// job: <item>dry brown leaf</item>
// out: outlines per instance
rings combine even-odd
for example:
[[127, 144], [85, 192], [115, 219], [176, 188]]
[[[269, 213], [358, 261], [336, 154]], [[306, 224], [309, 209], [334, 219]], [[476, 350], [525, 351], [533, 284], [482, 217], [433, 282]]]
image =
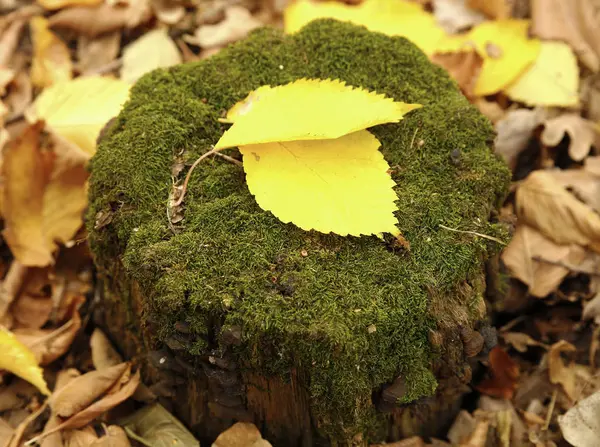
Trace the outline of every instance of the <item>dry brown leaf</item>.
[[583, 105], [583, 109], [587, 111], [586, 115], [588, 119], [594, 122], [600, 122], [600, 75], [597, 73], [590, 76], [584, 77], [581, 81], [581, 85], [580, 98]]
[[509, 112], [500, 120], [496, 123], [495, 127], [497, 134], [495, 142], [495, 152], [504, 158], [511, 169], [515, 168], [519, 154], [527, 147], [535, 129], [545, 120], [545, 112], [541, 109], [518, 109]]
[[115, 60], [119, 54], [121, 39], [121, 31], [112, 31], [93, 38], [88, 37], [84, 35], [79, 36], [77, 43], [77, 48], [78, 68], [80, 72], [85, 73], [97, 72], [99, 69], [103, 68]]
[[600, 28], [598, 24], [600, 13], [597, 2], [593, 0], [573, 0], [566, 2], [562, 0], [531, 0], [532, 23], [531, 32], [536, 36], [546, 40], [560, 40], [568, 43], [577, 54], [580, 60], [590, 69], [595, 72], [600, 69]]
[[229, 43], [243, 39], [251, 31], [263, 25], [262, 23], [251, 15], [247, 9], [238, 5], [234, 5], [225, 8], [225, 19], [219, 23], [214, 25], [204, 25], [199, 27], [192, 38], [188, 38], [190, 42], [205, 48], [221, 47]]
[[0, 67], [9, 67], [12, 56], [18, 45], [22, 31], [26, 22], [23, 18], [12, 22], [0, 35]]
[[179, 0], [151, 0], [151, 5], [154, 12], [159, 21], [168, 25], [174, 25], [180, 22], [184, 18], [186, 11], [184, 5]]
[[541, 231], [544, 235], [559, 245], [577, 244], [583, 246], [588, 246], [596, 251], [600, 251], [600, 216], [593, 211], [591, 207], [582, 203], [555, 181], [553, 176], [543, 171], [535, 171], [526, 178], [517, 190], [516, 197], [516, 213], [522, 223], [527, 224]]
[[600, 390], [580, 402], [571, 408], [563, 415], [558, 417], [558, 422], [562, 433], [565, 439], [572, 445], [578, 447], [595, 447], [600, 445]]
[[4, 317], [9, 307], [18, 295], [21, 289], [29, 268], [25, 266], [16, 260], [13, 260], [9, 269], [4, 279], [0, 285], [0, 321]]
[[467, 7], [464, 0], [433, 0], [434, 10], [434, 16], [441, 27], [449, 34], [455, 34], [471, 27], [484, 21], [487, 18], [480, 12]]
[[96, 328], [92, 334], [90, 340], [90, 344], [93, 366], [98, 370], [103, 370], [123, 362], [121, 357], [118, 352], [117, 352], [108, 338], [99, 328]]
[[[528, 286], [530, 295], [542, 298], [555, 291], [562, 281], [571, 272], [568, 268], [550, 263], [560, 262], [571, 265], [579, 265], [586, 258], [586, 251], [578, 244], [558, 245], [535, 229], [526, 225], [519, 225], [509, 245], [501, 255], [503, 261], [514, 276]], [[548, 262], [539, 261], [535, 258], [540, 258]]]
[[60, 40], [60, 38], [50, 31], [48, 24], [48, 20], [42, 17], [33, 17], [30, 21], [30, 27], [34, 53], [31, 65], [31, 81], [34, 86], [43, 88], [51, 85], [55, 83], [68, 80], [72, 78], [72, 63], [70, 57], [70, 52], [66, 44]]
[[431, 60], [436, 64], [441, 66], [449, 72], [453, 79], [457, 82], [466, 97], [472, 97], [475, 84], [483, 63], [483, 59], [474, 50], [451, 53], [437, 53], [431, 56]]
[[582, 316], [582, 320], [586, 320], [593, 319], [596, 324], [600, 324], [600, 294], [596, 294], [592, 299], [584, 303], [583, 308]]
[[[254, 424], [245, 422], [238, 422], [219, 435], [212, 445], [212, 447], [243, 447], [252, 446], [262, 439], [261, 433]], [[267, 442], [264, 446], [270, 446], [271, 444]]]
[[50, 405], [53, 412], [64, 418], [70, 417], [87, 407], [99, 397], [107, 392], [125, 372], [130, 367], [129, 363], [125, 362], [100, 371], [92, 371], [74, 379], [67, 385], [52, 395], [50, 399]]
[[537, 341], [528, 335], [524, 333], [514, 332], [508, 332], [504, 333], [500, 333], [505, 342], [511, 345], [518, 351], [522, 353], [526, 352], [530, 346], [533, 346], [546, 348], [546, 345]]
[[124, 5], [120, 4], [103, 3], [94, 7], [81, 6], [63, 9], [49, 18], [49, 23], [52, 28], [65, 28], [90, 37], [95, 37], [105, 33], [119, 30], [123, 28], [132, 29], [146, 22], [151, 19], [152, 15], [148, 0], [131, 0]]
[[[54, 393], [61, 389], [74, 379], [80, 376], [79, 370], [72, 369], [62, 370], [58, 373]], [[64, 447], [62, 436], [61, 434], [56, 432], [44, 438], [41, 442], [40, 447]], [[50, 417], [44, 427], [43, 433], [49, 432], [60, 424], [60, 420], [56, 413], [52, 411]]]
[[8, 119], [13, 119], [23, 114], [26, 108], [31, 104], [33, 97], [32, 84], [29, 75], [26, 71], [19, 71], [11, 83], [8, 95], [4, 100], [10, 111]]
[[[0, 65], [0, 97], [5, 95], [8, 84], [12, 82], [16, 74], [13, 69], [6, 68]], [[0, 119], [0, 123], [2, 122]]]
[[599, 130], [596, 124], [583, 118], [578, 113], [567, 113], [544, 122], [544, 129], [541, 135], [541, 142], [550, 148], [558, 145], [566, 134], [570, 137], [569, 156], [576, 161], [582, 161], [588, 154], [592, 145], [600, 149], [600, 135]]
[[488, 431], [490, 423], [489, 421], [484, 419], [477, 422], [477, 424], [472, 434], [469, 439], [459, 445], [459, 447], [485, 447], [486, 444]]
[[479, 11], [494, 19], [506, 19], [511, 17], [513, 6], [516, 0], [466, 0], [466, 6]]
[[575, 392], [576, 378], [575, 369], [565, 364], [561, 356], [561, 353], [566, 352], [576, 352], [577, 350], [575, 346], [563, 340], [551, 345], [548, 355], [548, 369], [550, 382], [554, 384], [560, 384], [569, 398], [573, 401], [576, 396]]
[[11, 439], [12, 439], [14, 432], [14, 430], [12, 426], [2, 418], [0, 416], [0, 446], [8, 446]]
[[588, 172], [598, 177], [600, 177], [600, 156], [589, 156], [591, 157], [587, 157], [584, 161], [584, 169]]
[[115, 425], [111, 425], [106, 428], [106, 434], [97, 440], [90, 444], [90, 447], [131, 447], [128, 437], [124, 430], [120, 427]]
[[64, 445], [66, 447], [90, 447], [98, 438], [93, 428], [88, 426], [81, 429], [65, 430], [62, 434]]
[[446, 437], [451, 441], [453, 445], [457, 445], [468, 440], [475, 429], [477, 422], [475, 418], [470, 413], [465, 410], [461, 410], [458, 414], [449, 430]]
[[489, 366], [491, 377], [481, 382], [476, 388], [480, 392], [489, 396], [507, 399], [511, 399], [515, 391], [520, 373], [518, 364], [500, 347], [496, 346], [489, 352]]
[[38, 3], [46, 9], [49, 10], [55, 10], [71, 6], [93, 6], [102, 3], [102, 0], [38, 0]]
[[17, 299], [12, 308], [12, 313], [14, 316], [16, 327], [21, 327], [39, 329], [47, 322], [53, 309], [53, 305], [51, 297], [38, 296], [27, 294], [23, 294]]
[[[426, 447], [426, 446], [422, 438], [418, 436], [414, 436], [412, 437], [395, 442], [382, 444], [372, 444], [368, 447]], [[256, 444], [252, 444], [252, 447], [261, 447], [261, 445]], [[267, 443], [262, 445], [271, 445]], [[263, 440], [261, 441], [268, 442]]]
[[166, 29], [156, 29], [147, 33], [140, 38], [125, 47], [123, 51], [123, 63], [120, 74], [121, 79], [130, 83], [134, 83], [143, 75], [157, 68], [173, 66], [182, 62], [181, 54], [172, 39], [169, 37]]
[[44, 191], [51, 172], [51, 159], [41, 151], [39, 140], [44, 123], [37, 123], [32, 126], [16, 141], [5, 148], [3, 165], [4, 185], [4, 193], [3, 210], [5, 223], [4, 236], [14, 256], [23, 264], [29, 266], [42, 266], [49, 265], [53, 259], [42, 232], [43, 224], [42, 212]]
[[575, 194], [577, 198], [588, 205], [596, 211], [600, 213], [600, 176], [594, 174], [588, 169], [570, 169], [566, 170], [556, 170], [547, 172], [562, 186]]

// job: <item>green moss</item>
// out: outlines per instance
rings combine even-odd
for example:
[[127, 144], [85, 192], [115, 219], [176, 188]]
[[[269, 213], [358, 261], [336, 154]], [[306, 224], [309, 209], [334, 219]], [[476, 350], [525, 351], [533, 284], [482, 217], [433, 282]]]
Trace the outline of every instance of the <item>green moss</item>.
[[[215, 345], [220, 325], [240, 325], [243, 329], [243, 343], [236, 352], [245, 366], [271, 374], [286, 374], [292, 366], [303, 369], [321, 430], [340, 440], [361, 431], [370, 432], [378, 419], [371, 403], [371, 392], [401, 374], [407, 381], [405, 403], [431, 393], [436, 388], [430, 365], [429, 330], [440, 323], [441, 300], [454, 296], [460, 284], [483, 273], [482, 263], [495, 248], [488, 240], [440, 229], [439, 224], [458, 229], [486, 232], [491, 211], [505, 193], [510, 173], [488, 148], [494, 133], [488, 121], [460, 94], [454, 82], [407, 40], [368, 32], [363, 28], [327, 20], [316, 22], [291, 38], [269, 28], [256, 31], [251, 37], [204, 61], [156, 71], [142, 78], [133, 89], [132, 97], [109, 131], [92, 162], [90, 239], [99, 264], [109, 269], [117, 257], [122, 259], [129, 276], [138, 282], [149, 302], [144, 303], [146, 315], [159, 322], [159, 341], [174, 333], [174, 321], [188, 320], [198, 340], [189, 350], [196, 355]], [[209, 159], [194, 171], [186, 199], [182, 231], [174, 235], [167, 223], [166, 206], [172, 184], [171, 167], [175, 156], [184, 152], [189, 164], [218, 140], [225, 128], [216, 118], [251, 91], [264, 84], [279, 85], [301, 78], [335, 78], [385, 94], [398, 100], [424, 104], [399, 123], [373, 127], [397, 185], [400, 227], [411, 246], [410, 252], [392, 249], [375, 237], [348, 238], [302, 231], [261, 210], [247, 190], [242, 169], [219, 158]], [[93, 230], [94, 215], [101, 211], [114, 213], [111, 224], [99, 230]]]

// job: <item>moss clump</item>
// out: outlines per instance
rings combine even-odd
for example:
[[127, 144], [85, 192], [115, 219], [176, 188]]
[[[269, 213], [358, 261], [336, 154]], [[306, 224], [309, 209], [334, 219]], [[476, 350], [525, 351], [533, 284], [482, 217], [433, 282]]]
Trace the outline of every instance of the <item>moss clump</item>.
[[[202, 354], [217, 343], [220, 327], [237, 324], [243, 328], [243, 342], [236, 352], [242, 364], [268, 374], [287, 374], [292, 366], [303, 370], [320, 429], [337, 440], [372, 430], [378, 418], [371, 402], [372, 391], [400, 375], [407, 381], [405, 403], [432, 393], [436, 387], [430, 364], [432, 354], [427, 335], [444, 317], [434, 310], [444, 308], [444, 297], [455, 296], [462, 283], [483, 273], [482, 264], [494, 247], [489, 241], [442, 229], [438, 225], [491, 233], [488, 217], [506, 190], [510, 173], [488, 148], [494, 133], [488, 121], [462, 97], [453, 81], [407, 40], [369, 32], [360, 27], [328, 20], [313, 23], [294, 36], [284, 36], [278, 31], [265, 28], [208, 60], [156, 71], [142, 78], [134, 88], [130, 100], [108, 132], [92, 162], [90, 240], [99, 265], [109, 269], [117, 257], [123, 260], [128, 275], [139, 283], [146, 298], [145, 316], [158, 323], [157, 339], [164, 340], [173, 333], [175, 321], [188, 321], [197, 340], [188, 347], [193, 354]], [[242, 169], [219, 158], [209, 159], [194, 171], [185, 202], [185, 218], [177, 235], [169, 228], [166, 211], [172, 180], [171, 168], [175, 157], [183, 153], [189, 164], [216, 143], [227, 127], [217, 121], [224, 111], [262, 84], [280, 85], [302, 78], [333, 78], [385, 94], [397, 100], [425, 105], [400, 122], [373, 128], [397, 185], [400, 227], [411, 246], [410, 252], [393, 249], [375, 237], [342, 237], [305, 232], [260, 209], [248, 191]], [[112, 213], [112, 223], [96, 231], [92, 225], [98, 212]], [[468, 311], [481, 292], [476, 286], [464, 305]]]

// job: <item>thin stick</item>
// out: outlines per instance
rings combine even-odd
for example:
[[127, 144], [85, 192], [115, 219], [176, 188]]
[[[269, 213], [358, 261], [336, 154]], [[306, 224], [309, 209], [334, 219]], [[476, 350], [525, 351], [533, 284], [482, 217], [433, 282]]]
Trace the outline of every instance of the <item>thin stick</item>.
[[558, 390], [555, 388], [553, 392], [552, 398], [550, 403], [546, 417], [545, 423], [541, 430], [545, 431], [548, 430], [551, 420], [551, 419], [554, 409], [556, 403]]
[[242, 167], [243, 165], [243, 163], [236, 159], [232, 157], [227, 155], [220, 152], [215, 152], [215, 156], [216, 155], [238, 166]]
[[454, 229], [440, 224], [439, 227], [440, 227], [449, 231], [466, 234], [469, 234], [483, 238], [496, 242], [502, 245], [507, 245], [506, 243], [499, 239], [492, 236], [487, 235], [480, 233], [472, 231]]
[[532, 260], [548, 264], [562, 267], [567, 269], [571, 271], [571, 272], [585, 274], [592, 276], [600, 276], [600, 272], [583, 269], [571, 264], [566, 263], [561, 261], [557, 261], [546, 259], [540, 256], [532, 256]]
[[129, 437], [134, 440], [139, 442], [144, 445], [150, 447], [152, 447], [152, 444], [151, 444], [143, 438], [135, 433], [130, 428], [125, 426], [124, 430]]
[[11, 447], [18, 447], [21, 443], [21, 439], [26, 429], [29, 425], [31, 423], [41, 415], [48, 405], [48, 399], [40, 407], [40, 408], [33, 413], [28, 416], [17, 428], [9, 445]]
[[183, 202], [191, 175], [194, 170], [199, 163], [206, 158], [211, 155], [215, 154], [219, 151], [215, 149], [211, 149], [211, 150], [207, 152], [198, 158], [193, 164], [187, 174], [182, 187], [180, 198], [171, 206], [175, 207], [179, 206]]
[[38, 340], [35, 341], [28, 346], [30, 348], [46, 342], [56, 337], [68, 329], [74, 324], [74, 320], [70, 319], [67, 323], [64, 324], [60, 327], [43, 337]]

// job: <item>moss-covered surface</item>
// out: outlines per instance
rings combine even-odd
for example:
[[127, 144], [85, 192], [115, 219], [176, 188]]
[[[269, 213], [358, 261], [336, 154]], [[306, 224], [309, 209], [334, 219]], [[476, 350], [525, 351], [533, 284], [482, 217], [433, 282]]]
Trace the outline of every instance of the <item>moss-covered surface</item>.
[[[436, 384], [430, 365], [433, 353], [427, 335], [444, 319], [445, 297], [453, 296], [468, 279], [482, 276], [482, 263], [496, 247], [491, 241], [439, 228], [440, 224], [453, 228], [495, 234], [495, 227], [487, 222], [490, 214], [506, 190], [510, 173], [488, 148], [494, 134], [491, 125], [459, 92], [453, 81], [407, 40], [371, 33], [360, 27], [329, 21], [318, 21], [292, 37], [284, 37], [279, 31], [264, 29], [208, 60], [153, 72], [137, 82], [129, 102], [103, 140], [92, 162], [89, 222], [91, 244], [100, 266], [109, 267], [118, 257], [147, 297], [145, 316], [158, 323], [157, 339], [164, 340], [174, 332], [174, 323], [182, 319], [190, 324], [197, 341], [187, 347], [192, 354], [202, 354], [217, 343], [219, 327], [236, 324], [243, 328], [243, 342], [236, 352], [243, 364], [268, 374], [286, 374], [292, 366], [303, 369], [320, 429], [338, 439], [372, 429], [378, 417], [371, 403], [372, 390], [400, 375], [407, 380], [405, 403], [434, 392]], [[188, 166], [218, 140], [227, 126], [216, 121], [224, 111], [262, 84], [281, 85], [302, 77], [338, 79], [388, 95], [399, 101], [424, 104], [399, 123], [373, 127], [397, 185], [400, 227], [411, 249], [394, 248], [375, 237], [348, 238], [303, 231], [290, 224], [284, 224], [257, 206], [245, 185], [243, 169], [219, 158], [209, 159], [194, 171], [185, 201], [185, 218], [177, 235], [168, 227], [167, 204], [173, 181], [171, 171], [174, 157], [184, 152]], [[113, 214], [111, 223], [95, 231], [93, 218], [100, 212]], [[476, 304], [482, 287], [473, 287], [466, 298]], [[462, 301], [468, 314], [472, 303]]]

